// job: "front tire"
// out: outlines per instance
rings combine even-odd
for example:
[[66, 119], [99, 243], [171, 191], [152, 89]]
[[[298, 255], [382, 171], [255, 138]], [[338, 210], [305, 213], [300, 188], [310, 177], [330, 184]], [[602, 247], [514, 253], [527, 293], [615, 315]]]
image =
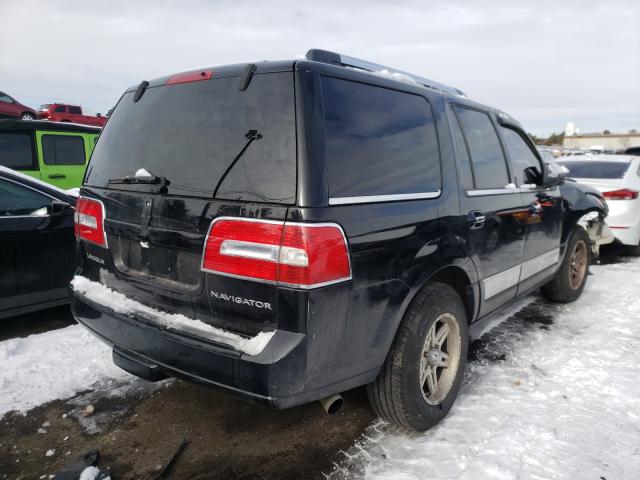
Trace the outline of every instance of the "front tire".
[[582, 227], [576, 226], [572, 232], [571, 236], [568, 243], [564, 259], [555, 277], [541, 288], [541, 292], [546, 299], [556, 302], [565, 303], [569, 303], [578, 299], [585, 287], [591, 262], [591, 242], [587, 233]]
[[461, 298], [452, 287], [441, 283], [432, 283], [423, 289], [415, 298], [404, 317], [386, 360], [376, 380], [367, 386], [368, 397], [373, 408], [380, 417], [403, 428], [419, 431], [424, 431], [435, 425], [446, 416], [458, 394], [466, 365], [468, 346], [468, 336], [466, 312]]

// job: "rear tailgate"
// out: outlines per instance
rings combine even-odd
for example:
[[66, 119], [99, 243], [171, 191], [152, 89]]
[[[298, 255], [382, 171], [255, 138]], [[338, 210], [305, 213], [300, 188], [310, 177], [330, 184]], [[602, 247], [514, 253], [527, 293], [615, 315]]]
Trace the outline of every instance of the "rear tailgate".
[[[169, 314], [183, 315], [189, 319], [250, 336], [266, 330], [273, 330], [277, 321], [277, 288], [274, 283], [258, 282], [203, 272], [201, 267], [206, 236], [213, 220], [222, 216], [283, 221], [296, 196], [296, 148], [293, 74], [290, 70], [261, 72], [259, 68], [245, 91], [238, 88], [242, 67], [199, 77], [194, 81], [156, 81], [134, 102], [135, 91], [129, 91], [122, 97], [100, 137], [92, 156], [81, 195], [101, 201], [104, 206], [104, 228], [108, 242], [106, 248], [87, 242], [80, 242], [81, 266], [78, 273], [102, 284], [141, 304]], [[150, 176], [166, 179], [169, 186], [148, 181]]]

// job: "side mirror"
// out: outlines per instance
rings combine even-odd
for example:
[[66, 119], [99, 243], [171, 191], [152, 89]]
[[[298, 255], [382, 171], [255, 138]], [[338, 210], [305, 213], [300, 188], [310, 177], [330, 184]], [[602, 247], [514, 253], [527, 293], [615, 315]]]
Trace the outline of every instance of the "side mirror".
[[48, 209], [50, 216], [61, 216], [68, 212], [71, 206], [67, 202], [55, 200], [54, 199]]
[[543, 176], [539, 169], [535, 167], [531, 166], [524, 169], [524, 179], [526, 184], [541, 185], [543, 184]]
[[547, 187], [551, 187], [561, 185], [566, 177], [569, 173], [569, 170], [564, 166], [559, 165], [555, 162], [546, 162], [544, 166], [543, 185]]

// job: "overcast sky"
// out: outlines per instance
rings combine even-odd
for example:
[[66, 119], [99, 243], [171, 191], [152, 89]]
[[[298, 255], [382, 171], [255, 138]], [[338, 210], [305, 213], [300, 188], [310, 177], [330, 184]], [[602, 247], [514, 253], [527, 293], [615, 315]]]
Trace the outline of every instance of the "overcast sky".
[[335, 1], [316, 2], [288, 1], [87, 1], [54, 1], [0, 0], [0, 89], [33, 107], [55, 101], [80, 104], [103, 113], [113, 106], [125, 88], [140, 81], [195, 67], [269, 59], [291, 59], [313, 47], [337, 51], [408, 71], [461, 88], [471, 98], [505, 110], [521, 121], [529, 132], [540, 135], [563, 130], [569, 120], [583, 131], [640, 129], [640, 0], [488, 1], [433, 2]]

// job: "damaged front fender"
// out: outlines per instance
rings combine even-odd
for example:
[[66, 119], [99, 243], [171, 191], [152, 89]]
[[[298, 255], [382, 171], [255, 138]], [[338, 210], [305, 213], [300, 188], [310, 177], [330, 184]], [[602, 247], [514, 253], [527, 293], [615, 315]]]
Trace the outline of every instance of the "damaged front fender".
[[589, 186], [568, 179], [560, 186], [566, 214], [564, 219], [562, 239], [564, 244], [576, 224], [582, 226], [587, 232], [592, 242], [592, 251], [596, 256], [599, 252], [599, 246], [613, 242], [614, 236], [606, 224], [606, 219], [609, 210], [606, 201], [599, 191]]

